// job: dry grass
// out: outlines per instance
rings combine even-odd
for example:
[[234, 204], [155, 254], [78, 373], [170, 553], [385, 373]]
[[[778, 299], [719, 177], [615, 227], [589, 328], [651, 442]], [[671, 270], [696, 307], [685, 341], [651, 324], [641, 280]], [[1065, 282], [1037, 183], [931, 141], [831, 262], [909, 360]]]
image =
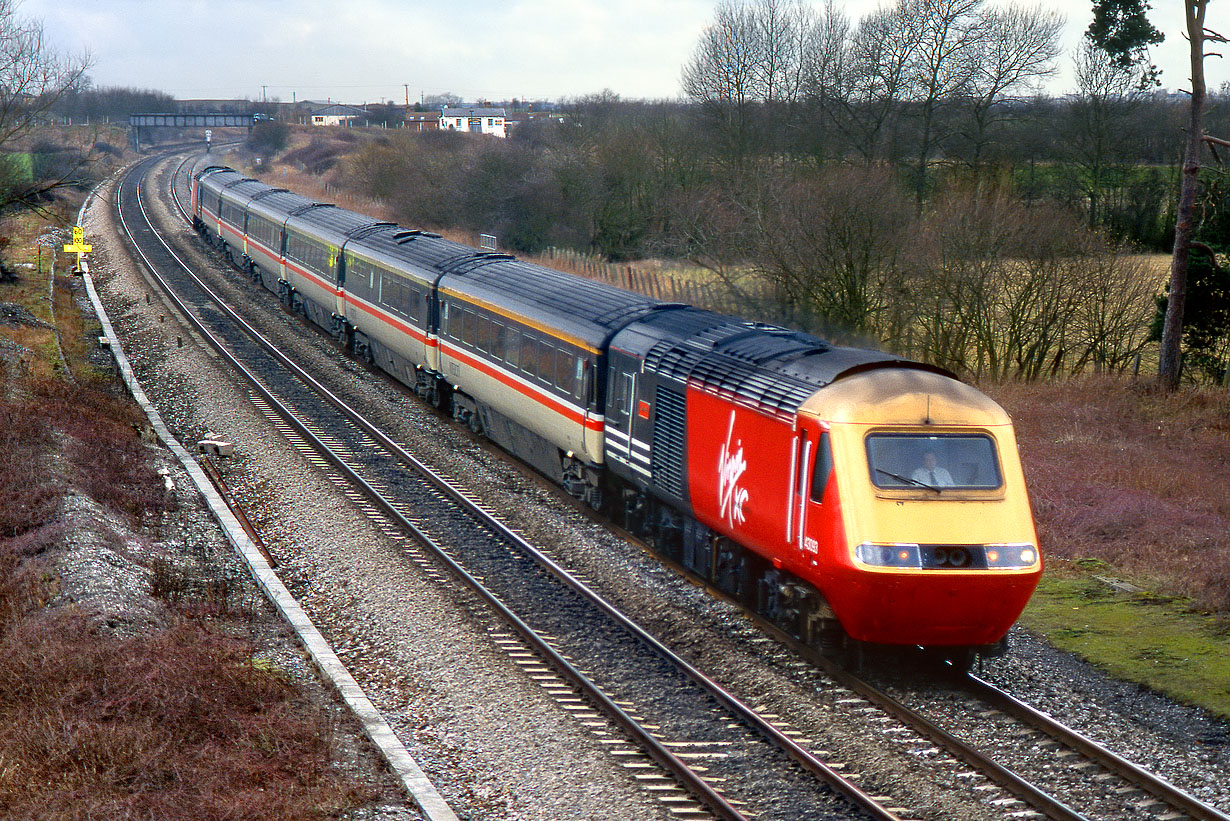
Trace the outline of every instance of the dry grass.
[[177, 595], [164, 596], [181, 615], [170, 626], [125, 640], [97, 632], [96, 625], [66, 609], [45, 610], [56, 585], [49, 556], [65, 535], [56, 517], [66, 478], [109, 510], [127, 513], [135, 523], [148, 513], [166, 510], [169, 504], [133, 424], [139, 417], [134, 406], [86, 386], [37, 379], [26, 386], [27, 399], [0, 403], [0, 814], [7, 818], [120, 818], [281, 819], [327, 818], [373, 797], [331, 767], [332, 730], [328, 713], [306, 701], [283, 676], [253, 664], [254, 645], [242, 638], [249, 614], [215, 606], [208, 585], [179, 583]]
[[125, 640], [97, 636], [82, 619], [62, 613], [25, 619], [0, 635], [0, 800], [0, 815], [11, 818], [73, 819], [82, 818], [304, 819], [331, 817], [345, 807], [371, 798], [353, 790], [330, 766], [331, 731], [327, 716], [301, 702], [294, 688], [279, 675], [251, 664], [252, 646], [217, 629], [217, 624], [186, 621], [151, 635]]
[[1052, 383], [1002, 385], [988, 389], [1013, 415], [1044, 549], [1053, 556], [1067, 559], [1096, 558], [1156, 584], [1159, 592], [1190, 597], [1199, 609], [1230, 614], [1230, 497], [1224, 482], [1230, 465], [1230, 390], [1190, 389], [1171, 396], [1156, 392], [1146, 383], [1091, 378]]
[[[59, 369], [53, 331], [31, 326], [2, 327], [0, 333], [32, 351], [24, 368], [7, 369], [5, 391], [0, 392], [0, 818], [329, 819], [375, 799], [374, 793], [333, 766], [333, 719], [327, 709], [312, 703], [277, 670], [254, 662], [250, 612], [216, 605], [220, 592], [200, 580], [154, 574], [172, 616], [170, 626], [122, 639], [66, 608], [48, 609], [56, 592], [55, 557], [67, 534], [59, 509], [70, 487], [130, 521], [129, 528], [172, 507], [135, 427], [144, 418], [85, 362], [97, 332], [73, 304], [77, 280], [61, 277], [56, 282], [54, 318], [74, 382]], [[22, 268], [18, 282], [0, 285], [0, 301], [17, 303], [49, 322], [47, 272]], [[9, 264], [35, 260], [33, 237], [44, 227], [26, 219], [9, 221], [0, 232], [14, 241], [3, 253]]]
[[0, 539], [16, 537], [50, 522], [57, 513], [63, 490], [56, 481], [50, 465], [54, 433], [48, 421], [38, 413], [36, 405], [22, 401], [0, 402]]

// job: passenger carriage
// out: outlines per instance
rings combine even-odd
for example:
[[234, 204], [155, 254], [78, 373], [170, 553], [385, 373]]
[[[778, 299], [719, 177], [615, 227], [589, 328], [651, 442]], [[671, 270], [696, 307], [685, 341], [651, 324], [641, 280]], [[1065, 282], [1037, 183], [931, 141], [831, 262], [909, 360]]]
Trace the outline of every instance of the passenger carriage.
[[[553, 478], [560, 479], [572, 493], [597, 505], [602, 483], [597, 469], [604, 461], [605, 350], [611, 336], [631, 320], [659, 308], [657, 301], [591, 281], [520, 262], [508, 256], [478, 253], [445, 265], [438, 286], [441, 372], [462, 395], [462, 414], [479, 415], [479, 426], [495, 440]], [[464, 408], [467, 396], [477, 401], [473, 409]]]
[[439, 404], [447, 397], [441, 396], [439, 351], [436, 333], [436, 284], [440, 276], [439, 265], [448, 260], [474, 254], [473, 249], [443, 239], [437, 234], [392, 226], [349, 240], [343, 249], [344, 285], [346, 296], [345, 317], [356, 353], [415, 389], [420, 396], [433, 404]]

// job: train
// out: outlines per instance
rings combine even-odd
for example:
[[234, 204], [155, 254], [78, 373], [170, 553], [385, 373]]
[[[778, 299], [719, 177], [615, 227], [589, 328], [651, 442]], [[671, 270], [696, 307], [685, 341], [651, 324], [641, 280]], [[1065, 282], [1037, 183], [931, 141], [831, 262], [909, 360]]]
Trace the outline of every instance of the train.
[[943, 369], [874, 350], [839, 346], [805, 333], [649, 297], [367, 216], [260, 182], [225, 166], [210, 165], [192, 174], [190, 212], [195, 231], [238, 269], [337, 340], [340, 349], [385, 372], [471, 430], [491, 440], [696, 575], [822, 653], [874, 646], [914, 647], [965, 667], [979, 655], [998, 655], [1039, 581], [1043, 563], [1010, 417], [996, 402]]

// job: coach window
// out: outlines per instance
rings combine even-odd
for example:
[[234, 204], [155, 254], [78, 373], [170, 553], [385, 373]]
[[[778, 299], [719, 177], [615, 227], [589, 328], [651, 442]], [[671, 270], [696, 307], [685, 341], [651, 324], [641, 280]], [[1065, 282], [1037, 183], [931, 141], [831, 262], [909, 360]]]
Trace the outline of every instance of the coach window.
[[520, 361], [521, 333], [515, 328], [509, 327], [505, 329], [503, 349], [503, 358], [512, 368], [519, 368]]
[[439, 333], [445, 336], [451, 336], [449, 317], [449, 304], [445, 301], [441, 299], [440, 307]]
[[493, 320], [490, 352], [494, 358], [503, 360], [505, 354], [507, 333], [508, 329], [499, 321]]
[[568, 370], [564, 362], [566, 355], [563, 351], [553, 346], [547, 346], [547, 353], [548, 360], [546, 364], [548, 371], [545, 375], [545, 381], [552, 386], [559, 388], [565, 392], [570, 392], [566, 389]]
[[527, 376], [532, 378], [537, 376], [537, 362], [539, 346], [538, 340], [526, 333], [523, 337], [520, 355], [520, 367]]
[[556, 383], [564, 392], [576, 398], [580, 399], [580, 386], [582, 371], [582, 360], [568, 351], [559, 350], [557, 354]]
[[417, 288], [409, 282], [403, 282], [403, 296], [404, 300], [403, 310], [406, 316], [417, 321], [420, 317], [420, 307], [421, 303], [420, 294]]
[[476, 315], [475, 345], [481, 351], [490, 353], [492, 350], [492, 340], [494, 329], [492, 321], [487, 317], [480, 315]]
[[547, 384], [551, 383], [553, 375], [553, 349], [543, 341], [536, 338], [532, 341], [532, 351], [530, 363], [531, 373], [540, 381]]

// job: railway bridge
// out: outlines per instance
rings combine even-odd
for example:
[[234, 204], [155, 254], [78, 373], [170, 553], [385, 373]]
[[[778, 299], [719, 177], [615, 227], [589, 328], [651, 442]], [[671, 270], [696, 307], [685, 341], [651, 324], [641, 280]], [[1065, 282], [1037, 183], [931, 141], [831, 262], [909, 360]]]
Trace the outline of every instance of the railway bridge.
[[250, 129], [261, 116], [252, 112], [242, 113], [219, 113], [153, 113], [133, 114], [129, 116], [130, 140], [134, 150], [140, 150], [143, 132], [150, 143], [150, 130], [157, 128], [203, 128], [201, 129], [244, 127]]

